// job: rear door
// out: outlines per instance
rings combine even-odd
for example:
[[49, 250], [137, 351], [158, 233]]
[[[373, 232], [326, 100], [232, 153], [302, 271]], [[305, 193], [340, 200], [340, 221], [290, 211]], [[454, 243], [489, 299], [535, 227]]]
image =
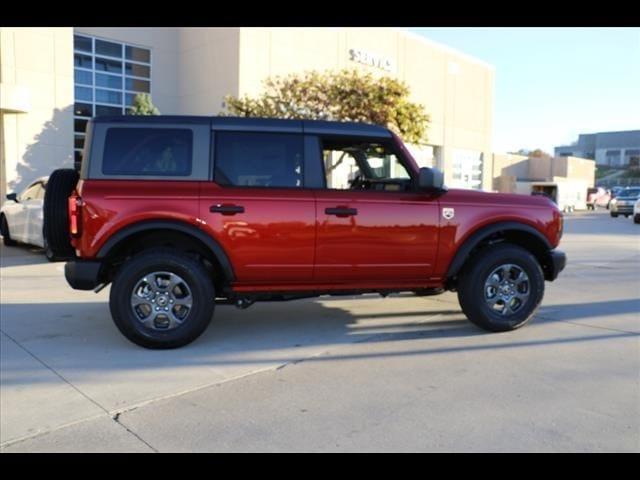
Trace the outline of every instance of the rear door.
[[249, 286], [270, 285], [273, 290], [284, 285], [294, 285], [312, 280], [315, 245], [315, 204], [313, 192], [305, 187], [305, 168], [304, 145], [301, 124], [289, 123], [289, 128], [276, 131], [258, 130], [214, 130], [212, 142], [213, 148], [214, 181], [203, 183], [201, 187], [200, 216], [204, 221], [203, 228], [217, 239], [229, 257], [236, 277], [236, 286]]
[[438, 229], [438, 203], [434, 196], [415, 190], [405, 161], [390, 139], [324, 137], [318, 136], [325, 173], [326, 187], [316, 191], [317, 203], [318, 231], [314, 280], [321, 282], [341, 283], [348, 282], [399, 285], [403, 283], [421, 282], [429, 278], [434, 268], [437, 253]]

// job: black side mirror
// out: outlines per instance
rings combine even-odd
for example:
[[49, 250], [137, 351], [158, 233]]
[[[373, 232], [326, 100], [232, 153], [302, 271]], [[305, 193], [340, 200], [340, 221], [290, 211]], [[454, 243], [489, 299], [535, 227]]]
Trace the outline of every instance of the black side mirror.
[[419, 171], [419, 178], [418, 185], [421, 190], [444, 190], [444, 176], [443, 172], [436, 168], [432, 168], [422, 167]]
[[17, 194], [15, 193], [10, 193], [6, 195], [6, 198], [15, 202], [18, 202], [17, 198]]

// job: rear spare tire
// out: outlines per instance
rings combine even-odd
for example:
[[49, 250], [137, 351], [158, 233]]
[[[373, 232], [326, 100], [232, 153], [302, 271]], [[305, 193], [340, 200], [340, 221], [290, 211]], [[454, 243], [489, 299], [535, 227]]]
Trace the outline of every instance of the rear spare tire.
[[68, 208], [68, 199], [75, 188], [79, 178], [78, 171], [71, 169], [58, 169], [53, 172], [48, 179], [44, 201], [44, 220], [43, 231], [46, 248], [50, 255], [46, 256], [51, 259], [66, 259], [75, 257], [74, 249], [70, 242]]

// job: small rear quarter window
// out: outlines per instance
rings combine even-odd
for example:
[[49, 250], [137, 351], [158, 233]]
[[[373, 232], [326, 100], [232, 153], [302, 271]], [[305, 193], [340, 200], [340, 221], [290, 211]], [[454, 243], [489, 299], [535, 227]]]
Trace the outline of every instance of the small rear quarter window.
[[166, 176], [170, 177], [179, 176], [190, 176], [192, 169], [193, 132], [189, 129], [161, 128], [109, 128], [106, 135], [102, 167], [102, 173], [106, 175], [115, 175]]

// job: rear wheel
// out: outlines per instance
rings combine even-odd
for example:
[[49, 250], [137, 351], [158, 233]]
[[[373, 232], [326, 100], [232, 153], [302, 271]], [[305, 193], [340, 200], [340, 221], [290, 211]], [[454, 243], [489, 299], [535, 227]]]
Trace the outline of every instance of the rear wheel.
[[66, 259], [75, 257], [75, 251], [70, 242], [68, 210], [68, 199], [75, 188], [79, 178], [77, 171], [70, 169], [58, 169], [51, 174], [47, 182], [43, 207], [44, 215], [43, 235], [45, 242], [45, 251], [49, 251], [51, 255], [47, 254], [47, 258], [54, 259]]
[[0, 219], [0, 232], [3, 237], [3, 242], [5, 246], [13, 246], [17, 245], [17, 242], [11, 238], [8, 223], [5, 216], [1, 214]]
[[634, 223], [639, 224], [640, 224], [640, 214], [636, 214], [635, 216], [634, 214]]
[[618, 213], [611, 212], [611, 214], [610, 212], [611, 217], [616, 218], [618, 217]]
[[465, 269], [459, 283], [458, 296], [463, 312], [472, 323], [488, 331], [499, 332], [517, 329], [526, 324], [533, 316], [542, 301], [544, 290], [544, 275], [536, 258], [526, 250], [513, 244], [502, 243], [480, 250]]
[[180, 347], [191, 342], [201, 335], [207, 327], [213, 315], [215, 299], [215, 291], [210, 275], [201, 262], [189, 255], [169, 249], [156, 249], [138, 254], [126, 262], [117, 273], [110, 291], [110, 308], [113, 319], [117, 327], [129, 340], [143, 347], [154, 349], [167, 349]]

